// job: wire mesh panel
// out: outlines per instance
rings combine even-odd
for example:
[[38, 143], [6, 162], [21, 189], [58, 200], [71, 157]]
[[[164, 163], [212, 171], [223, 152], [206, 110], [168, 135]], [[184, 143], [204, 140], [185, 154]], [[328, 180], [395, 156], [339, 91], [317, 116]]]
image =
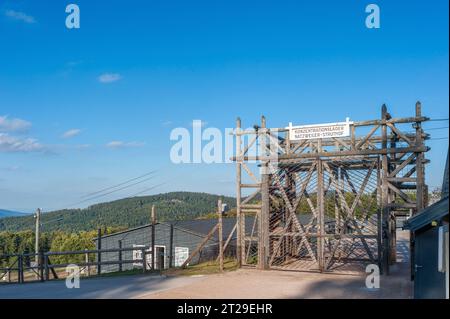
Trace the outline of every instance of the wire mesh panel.
[[324, 215], [328, 221], [324, 231], [324, 270], [353, 270], [360, 271], [365, 269], [367, 263], [378, 264], [378, 235], [380, 216], [380, 211], [378, 207], [379, 199], [379, 184], [377, 174], [378, 159], [366, 159], [356, 159], [352, 160], [323, 162], [325, 187], [324, 194]]
[[316, 162], [305, 162], [293, 164], [279, 164], [277, 170], [272, 166], [272, 184], [270, 188], [269, 239], [270, 247], [269, 252], [270, 256], [269, 261], [269, 267], [276, 268], [307, 270], [317, 269], [317, 251], [316, 238], [309, 234], [316, 233], [317, 227], [317, 213], [315, 205], [315, 200], [317, 188], [317, 179]]
[[270, 207], [269, 222], [269, 267], [277, 269], [318, 271], [336, 271], [359, 270], [367, 263], [377, 263], [378, 257], [377, 235], [378, 231], [379, 211], [377, 207], [378, 196], [377, 159], [348, 159], [344, 160], [322, 159], [307, 160], [295, 163], [279, 163], [271, 168]]

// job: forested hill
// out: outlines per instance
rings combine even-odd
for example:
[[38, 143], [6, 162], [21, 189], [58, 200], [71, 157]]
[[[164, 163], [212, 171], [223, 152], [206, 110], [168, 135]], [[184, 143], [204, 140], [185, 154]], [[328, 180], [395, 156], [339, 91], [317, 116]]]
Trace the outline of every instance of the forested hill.
[[19, 216], [25, 216], [28, 214], [24, 213], [13, 211], [8, 210], [0, 209], [0, 218], [6, 217]]
[[[145, 224], [150, 223], [151, 206], [155, 205], [157, 213], [157, 217], [159, 221], [190, 219], [198, 218], [215, 210], [219, 196], [205, 193], [185, 192], [172, 192], [170, 193], [139, 197], [127, 198], [110, 202], [93, 205], [84, 209], [72, 209], [62, 210], [44, 213], [41, 218], [43, 225], [42, 231], [46, 232], [59, 230], [70, 232], [94, 230], [100, 227], [134, 227]], [[34, 226], [34, 216], [29, 216], [0, 218], [0, 231], [11, 231], [32, 230]], [[228, 204], [229, 208], [235, 207], [235, 199], [231, 197], [222, 197], [223, 201]], [[60, 221], [53, 221], [60, 219]]]

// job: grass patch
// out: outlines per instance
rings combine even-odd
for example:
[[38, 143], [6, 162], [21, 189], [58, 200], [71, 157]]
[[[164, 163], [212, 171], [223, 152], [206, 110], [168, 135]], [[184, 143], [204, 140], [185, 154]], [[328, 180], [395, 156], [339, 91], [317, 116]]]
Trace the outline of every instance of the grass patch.
[[[210, 261], [202, 263], [195, 265], [189, 266], [185, 269], [179, 268], [174, 268], [163, 271], [163, 274], [173, 276], [186, 276], [201, 275], [219, 273], [219, 263], [215, 261]], [[233, 271], [239, 268], [238, 267], [237, 260], [229, 258], [224, 259], [224, 271]]]

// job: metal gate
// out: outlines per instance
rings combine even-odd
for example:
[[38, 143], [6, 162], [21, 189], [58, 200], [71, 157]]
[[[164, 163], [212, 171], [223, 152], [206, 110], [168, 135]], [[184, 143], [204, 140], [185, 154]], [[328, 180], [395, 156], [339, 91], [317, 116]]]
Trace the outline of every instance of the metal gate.
[[[421, 103], [416, 104], [416, 116], [407, 118], [392, 118], [384, 104], [381, 109], [381, 119], [358, 122], [345, 122], [347, 132], [338, 137], [331, 136], [291, 137], [293, 125], [283, 128], [267, 128], [264, 116], [260, 124], [248, 129], [242, 129], [240, 119], [235, 123], [236, 153], [231, 159], [236, 162], [237, 234], [237, 250], [240, 265], [269, 269], [316, 271], [362, 271], [367, 264], [379, 264], [381, 272], [389, 274], [389, 268], [396, 260], [396, 218], [421, 211], [427, 204], [425, 177], [425, 153], [430, 149], [423, 144], [429, 135], [424, 133], [421, 124], [429, 119], [421, 115]], [[336, 125], [341, 123], [315, 125], [315, 126]]]

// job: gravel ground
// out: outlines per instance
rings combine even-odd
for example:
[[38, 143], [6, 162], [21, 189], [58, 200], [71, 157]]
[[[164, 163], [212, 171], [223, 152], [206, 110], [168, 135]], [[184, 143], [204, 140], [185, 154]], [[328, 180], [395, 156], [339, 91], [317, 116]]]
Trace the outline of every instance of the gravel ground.
[[387, 276], [381, 276], [379, 289], [366, 289], [364, 274], [327, 274], [300, 272], [274, 271], [258, 271], [251, 269], [242, 269], [228, 273], [207, 276], [188, 285], [160, 292], [145, 294], [140, 297], [145, 298], [173, 298], [180, 299], [201, 298], [285, 298], [312, 298], [316, 299], [323, 298], [378, 298], [399, 298], [403, 299], [412, 298], [412, 284], [410, 280], [409, 259], [409, 232], [399, 231], [397, 235], [398, 256], [396, 264], [391, 267], [391, 274]]

